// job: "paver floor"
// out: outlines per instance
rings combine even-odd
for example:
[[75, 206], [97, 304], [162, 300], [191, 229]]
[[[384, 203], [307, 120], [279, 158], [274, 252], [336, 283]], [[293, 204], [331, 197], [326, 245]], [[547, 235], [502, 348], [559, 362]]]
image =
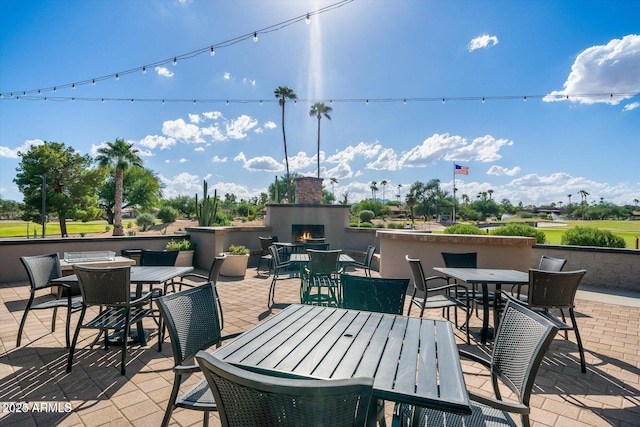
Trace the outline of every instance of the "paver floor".
[[[153, 334], [146, 347], [133, 346], [130, 350], [126, 376], [119, 375], [119, 347], [89, 349], [93, 336], [91, 331], [83, 330], [77, 347], [73, 372], [65, 374], [67, 351], [64, 346], [64, 312], [59, 312], [56, 332], [50, 333], [51, 310], [30, 312], [21, 347], [15, 348], [17, 330], [29, 293], [27, 283], [2, 283], [0, 290], [0, 426], [159, 426], [167, 404], [173, 378], [171, 345], [167, 338], [161, 353], [157, 348], [157, 335]], [[567, 341], [561, 333], [554, 340], [537, 376], [531, 403], [532, 426], [640, 426], [640, 305], [634, 296], [611, 301], [590, 293], [588, 298], [578, 298], [576, 311], [586, 353], [587, 374], [580, 373], [577, 345], [571, 331]], [[277, 281], [275, 305], [270, 311], [266, 303], [271, 278], [250, 268], [243, 280], [220, 277], [218, 288], [225, 315], [225, 333], [243, 331], [284, 308], [287, 304], [299, 302], [299, 279]], [[475, 365], [463, 361], [468, 389], [491, 393], [490, 378]], [[455, 330], [460, 349], [488, 354], [492, 345], [479, 345], [480, 318], [472, 317], [472, 345], [466, 345], [464, 331]], [[202, 413], [178, 409], [173, 412], [171, 426], [202, 426]], [[194, 375], [182, 384], [185, 389], [201, 377]], [[387, 425], [391, 424], [392, 403], [387, 403]], [[217, 426], [219, 421], [215, 413], [210, 416], [210, 425]], [[424, 315], [438, 317], [442, 314], [437, 310]], [[72, 315], [72, 325], [77, 323], [78, 313]], [[154, 323], [146, 320], [145, 327], [151, 329]]]

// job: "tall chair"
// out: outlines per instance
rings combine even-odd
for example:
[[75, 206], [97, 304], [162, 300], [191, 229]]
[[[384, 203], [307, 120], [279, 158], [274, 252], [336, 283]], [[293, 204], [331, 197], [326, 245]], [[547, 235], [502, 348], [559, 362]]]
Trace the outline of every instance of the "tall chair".
[[266, 260], [269, 268], [269, 273], [271, 273], [272, 263], [272, 256], [268, 248], [273, 244], [273, 237], [264, 237], [258, 236], [261, 246], [261, 254], [258, 265], [255, 272], [259, 272], [260, 265], [263, 259]]
[[143, 249], [141, 253], [141, 266], [174, 266], [179, 253], [179, 251], [159, 251]]
[[[55, 327], [58, 308], [67, 308], [66, 326], [66, 348], [70, 347], [70, 331], [71, 313], [81, 308], [81, 296], [72, 297], [70, 290], [70, 286], [66, 284], [56, 284], [58, 291], [56, 299], [49, 297], [47, 300], [34, 304], [34, 300], [38, 292], [42, 290], [50, 290], [53, 285], [50, 280], [62, 277], [60, 262], [58, 253], [50, 253], [52, 254], [26, 257], [19, 257], [28, 274], [30, 285], [30, 296], [28, 301], [19, 327], [16, 345], [18, 348], [21, 343], [21, 339], [29, 311], [34, 310], [53, 309], [51, 331], [55, 333]], [[66, 290], [66, 297], [63, 298], [63, 289]]]
[[266, 375], [245, 370], [226, 363], [207, 352], [200, 352], [195, 356], [208, 382], [218, 406], [222, 427], [256, 427], [280, 425], [313, 426], [364, 426], [371, 397], [373, 382], [373, 378], [357, 378], [337, 380], [290, 379]]
[[[339, 274], [343, 272], [338, 265], [339, 257], [342, 250], [314, 250], [308, 249], [309, 263], [302, 271], [301, 286], [301, 302], [304, 304], [309, 304], [333, 306], [340, 306]], [[327, 292], [321, 292], [325, 288]], [[316, 292], [312, 293], [315, 288]]]
[[174, 379], [169, 402], [162, 423], [163, 427], [168, 426], [170, 421], [173, 410], [177, 407], [195, 410], [204, 411], [204, 426], [208, 425], [209, 417], [209, 412], [217, 410], [216, 403], [205, 379], [201, 380], [179, 397], [178, 394], [182, 380], [192, 373], [201, 371], [193, 358], [198, 351], [207, 349], [213, 346], [219, 346], [224, 340], [240, 335], [236, 334], [222, 336], [221, 331], [222, 327], [218, 320], [221, 314], [218, 310], [220, 306], [218, 296], [213, 281], [202, 285], [160, 297], [157, 301], [163, 319], [169, 333], [173, 351], [174, 363]]
[[[409, 264], [411, 269], [414, 281], [414, 287], [407, 315], [409, 316], [413, 305], [420, 307], [420, 317], [423, 316], [425, 309], [435, 309], [460, 308], [464, 310], [465, 314], [465, 319], [467, 343], [470, 343], [469, 330], [470, 305], [470, 300], [466, 295], [466, 288], [458, 284], [447, 284], [434, 287], [429, 285], [429, 281], [442, 280], [444, 279], [438, 276], [426, 277], [419, 259], [413, 259], [408, 256], [404, 257]], [[454, 313], [456, 327], [458, 327], [457, 309]], [[465, 302], [461, 301], [458, 295], [465, 295]]]
[[[74, 353], [79, 335], [80, 330], [84, 328], [97, 329], [104, 334], [104, 344], [107, 349], [109, 344], [108, 330], [122, 331], [121, 366], [121, 375], [125, 375], [127, 347], [129, 341], [131, 325], [138, 324], [138, 338], [141, 344], [146, 344], [144, 330], [142, 326], [142, 319], [152, 313], [151, 308], [144, 308], [151, 302], [151, 292], [143, 292], [132, 301], [131, 297], [130, 266], [120, 267], [96, 268], [74, 265], [74, 271], [77, 277], [82, 297], [82, 307], [78, 323], [69, 352], [67, 366], [67, 374], [72, 371]], [[88, 322], [84, 322], [89, 307], [99, 308], [99, 314]]]
[[291, 278], [292, 276], [288, 271], [293, 265], [288, 261], [284, 261], [281, 256], [282, 256], [281, 252], [275, 244], [269, 247], [272, 258], [273, 274], [268, 297], [268, 307], [270, 307], [274, 304], [275, 292], [275, 287], [277, 280]]
[[366, 252], [363, 262], [353, 261], [355, 262], [348, 264], [352, 266], [363, 268], [366, 276], [371, 276], [371, 265], [375, 251], [376, 250], [375, 246], [369, 245]]
[[[557, 258], [545, 255], [542, 255], [539, 264], [538, 269], [546, 271], [558, 272], [562, 270], [565, 265], [567, 261], [566, 259]], [[527, 296], [521, 294], [523, 285], [514, 285], [511, 290], [512, 295], [514, 295], [519, 299], [526, 301]]]
[[342, 300], [341, 304], [342, 308], [395, 314], [402, 315], [404, 310], [404, 306], [407, 290], [411, 279], [384, 278], [356, 276], [348, 274], [340, 274], [340, 280]]
[[[416, 408], [410, 405], [397, 405], [394, 413], [402, 417], [403, 425], [411, 425], [411, 420], [418, 421], [415, 425], [428, 426], [516, 426], [509, 413], [521, 414], [523, 427], [529, 427], [530, 398], [537, 372], [546, 352], [558, 329], [552, 322], [536, 313], [513, 302], [508, 302], [503, 313], [503, 319], [499, 325], [490, 360], [485, 359], [461, 350], [460, 355], [479, 363], [490, 371], [495, 398], [468, 391], [473, 414], [465, 416], [424, 408]], [[514, 403], [502, 400], [498, 380], [517, 395], [518, 402]]]
[[[505, 293], [510, 300], [515, 301], [533, 310], [553, 322], [558, 329], [565, 331], [565, 339], [568, 339], [568, 331], [573, 330], [575, 334], [580, 356], [581, 371], [586, 374], [586, 365], [583, 347], [574, 312], [575, 304], [575, 295], [579, 285], [587, 270], [559, 272], [553, 272], [534, 269], [530, 269], [528, 291], [526, 301], [515, 299], [510, 295]], [[571, 325], [566, 323], [566, 318], [562, 309], [568, 309], [571, 320]], [[559, 309], [562, 321], [549, 311], [551, 309]]]

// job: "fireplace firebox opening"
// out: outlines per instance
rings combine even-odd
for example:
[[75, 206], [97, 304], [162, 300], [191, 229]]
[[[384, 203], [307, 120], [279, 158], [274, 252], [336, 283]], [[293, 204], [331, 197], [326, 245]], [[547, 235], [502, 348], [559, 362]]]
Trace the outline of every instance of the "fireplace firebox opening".
[[324, 238], [324, 224], [292, 224], [291, 228], [292, 236], [292, 242], [299, 243], [303, 243], [306, 239], [313, 238]]

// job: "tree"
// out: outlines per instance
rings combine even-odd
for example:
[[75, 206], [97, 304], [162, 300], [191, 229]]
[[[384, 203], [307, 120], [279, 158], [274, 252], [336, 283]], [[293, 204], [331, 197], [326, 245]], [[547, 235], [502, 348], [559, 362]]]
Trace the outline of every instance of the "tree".
[[414, 208], [416, 204], [417, 200], [417, 199], [414, 193], [410, 192], [409, 192], [406, 197], [406, 203], [410, 210], [412, 224], [412, 228], [416, 227], [415, 226], [414, 221]]
[[120, 138], [113, 143], [106, 143], [106, 146], [99, 148], [96, 160], [101, 167], [105, 168], [110, 166], [114, 168], [115, 172], [115, 189], [114, 222], [113, 236], [124, 236], [124, 231], [122, 225], [123, 191], [124, 172], [129, 166], [138, 167], [142, 167], [142, 159], [138, 156], [139, 150], [133, 147], [133, 143], [128, 143]]
[[375, 200], [375, 192], [378, 190], [377, 183], [376, 181], [372, 181], [370, 185], [370, 188], [372, 192], [372, 200]]
[[387, 186], [389, 182], [385, 179], [383, 179], [380, 183], [382, 186], [383, 195], [382, 196], [382, 201], [384, 204], [385, 200], [385, 196], [386, 184]]
[[[126, 168], [123, 174], [122, 195], [122, 209], [131, 208], [142, 210], [150, 210], [158, 205], [162, 196], [162, 189], [164, 186], [159, 180], [158, 176], [151, 170], [142, 167]], [[115, 172], [112, 167], [108, 169], [108, 177], [105, 181], [98, 189], [98, 195], [106, 216], [107, 222], [114, 225], [115, 217]], [[193, 204], [189, 207], [188, 203], [193, 203], [191, 198], [183, 196], [187, 198], [182, 200], [178, 199], [175, 204], [165, 202], [186, 215], [190, 215], [194, 209]]]
[[[162, 203], [163, 205], [170, 206], [174, 208], [182, 215], [190, 219], [193, 214], [194, 214], [195, 210], [194, 198], [186, 195], [180, 195], [170, 199], [164, 200]], [[138, 170], [136, 168], [132, 170]]]
[[489, 189], [487, 192], [489, 196], [489, 200], [492, 200], [492, 195], [494, 192], [494, 190], [493, 189]]
[[282, 108], [282, 128], [284, 149], [286, 169], [286, 179], [287, 177], [286, 187], [288, 199], [288, 203], [292, 203], [291, 183], [289, 166], [287, 148], [285, 128], [285, 105], [287, 99], [292, 100], [297, 100], [297, 96], [292, 89], [286, 86], [279, 86], [274, 92], [275, 97], [279, 99], [279, 104]]
[[332, 189], [332, 193], [334, 196], [334, 201], [335, 199], [335, 190], [334, 185], [338, 183], [338, 180], [336, 178], [332, 177], [331, 179], [330, 177], [330, 181]]
[[398, 184], [397, 187], [398, 190], [397, 197], [399, 203], [401, 200], [401, 192], [402, 184]]
[[[277, 200], [276, 194], [283, 194], [286, 190], [286, 185], [287, 183], [285, 179], [277, 179], [276, 181], [268, 186], [268, 192], [270, 200]], [[295, 179], [304, 176], [299, 173], [295, 172], [291, 175], [292, 182], [294, 182], [294, 190], [295, 188]], [[290, 200], [290, 203], [295, 203], [295, 191]]]
[[321, 120], [323, 116], [330, 120], [331, 118], [329, 114], [332, 110], [332, 107], [326, 105], [322, 102], [317, 102], [313, 104], [308, 114], [312, 117], [316, 117], [318, 122], [317, 131], [317, 177], [320, 178], [320, 134]]
[[24, 197], [25, 219], [41, 222], [42, 194], [43, 175], [46, 181], [45, 196], [45, 205], [46, 213], [57, 213], [62, 237], [67, 237], [66, 218], [74, 219], [91, 220], [99, 216], [98, 200], [95, 194], [95, 189], [104, 178], [100, 170], [90, 169], [92, 158], [88, 155], [81, 155], [63, 143], [45, 141], [44, 145], [32, 146], [28, 152], [19, 154], [22, 158], [21, 162], [17, 168], [17, 174], [14, 180]]

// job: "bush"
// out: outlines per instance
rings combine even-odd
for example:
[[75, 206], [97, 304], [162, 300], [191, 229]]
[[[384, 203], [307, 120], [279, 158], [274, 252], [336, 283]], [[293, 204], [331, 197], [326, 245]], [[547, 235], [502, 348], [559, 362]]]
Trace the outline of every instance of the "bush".
[[161, 207], [157, 214], [157, 218], [161, 220], [163, 224], [166, 223], [170, 223], [175, 222], [179, 213], [176, 209], [170, 206], [165, 206]]
[[136, 224], [141, 227], [142, 227], [142, 231], [146, 231], [149, 227], [155, 224], [155, 218], [153, 214], [149, 213], [144, 213], [139, 215], [136, 219]]
[[373, 224], [370, 222], [361, 222], [359, 226], [361, 228], [373, 228]]
[[196, 244], [190, 240], [184, 239], [177, 241], [171, 239], [166, 245], [165, 249], [169, 251], [173, 251], [177, 250], [180, 251], [184, 251], [195, 250]]
[[229, 247], [229, 251], [228, 251], [230, 255], [248, 255], [249, 253], [249, 249], [244, 246], [240, 245], [232, 245]]
[[375, 216], [374, 212], [370, 210], [362, 210], [361, 212], [360, 210], [359, 217], [361, 222], [371, 222], [371, 221]]
[[535, 238], [538, 244], [544, 244], [546, 241], [546, 237], [545, 233], [531, 226], [524, 224], [509, 224], [497, 228], [489, 232], [491, 235], [504, 236], [516, 236], [531, 237]]
[[561, 236], [561, 245], [587, 246], [617, 248], [626, 248], [626, 243], [622, 237], [614, 235], [614, 234], [607, 230], [601, 230], [594, 227], [584, 227], [578, 226], [573, 229], [568, 230]]
[[358, 226], [360, 225], [356, 222], [350, 222], [349, 225], [349, 227], [356, 228], [360, 227]]
[[445, 234], [465, 234], [478, 235], [482, 235], [487, 234], [477, 227], [473, 225], [465, 224], [454, 224], [454, 225], [447, 227], [444, 231]]

